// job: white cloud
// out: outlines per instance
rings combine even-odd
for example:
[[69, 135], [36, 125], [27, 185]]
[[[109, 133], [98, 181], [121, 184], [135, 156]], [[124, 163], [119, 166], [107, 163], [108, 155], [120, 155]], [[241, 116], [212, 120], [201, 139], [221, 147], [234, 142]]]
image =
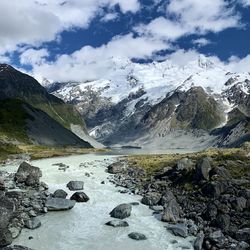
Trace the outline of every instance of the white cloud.
[[200, 38], [192, 40], [192, 42], [193, 44], [199, 46], [197, 47], [202, 47], [207, 45], [212, 43], [211, 42], [211, 41], [205, 38]]
[[247, 7], [250, 6], [250, 0], [241, 0], [241, 3], [244, 4], [242, 5]]
[[32, 64], [33, 68], [33, 75], [38, 79], [45, 77], [48, 79], [56, 81], [68, 81], [72, 80], [77, 81], [93, 80], [101, 78], [105, 75], [106, 77], [112, 66], [112, 62], [111, 57], [140, 58], [145, 58], [150, 57], [157, 51], [168, 48], [167, 44], [161, 41], [146, 37], [135, 37], [131, 34], [123, 36], [115, 37], [107, 44], [97, 48], [94, 48], [90, 46], [86, 46], [70, 55], [60, 55], [55, 62], [51, 63], [47, 62], [39, 65], [37, 64]]
[[106, 22], [113, 21], [117, 19], [118, 18], [118, 14], [116, 13], [108, 13], [104, 15], [101, 19], [101, 21]]
[[240, 16], [236, 14], [233, 8], [228, 6], [228, 3], [224, 0], [203, 1], [197, 0], [171, 0], [167, 6], [166, 16], [170, 16], [173, 18], [161, 17], [156, 19], [152, 21], [146, 25], [141, 25], [135, 29], [142, 34], [148, 34], [148, 35], [161, 37], [163, 39], [171, 40], [175, 40], [185, 35], [192, 34], [204, 34], [208, 32], [219, 32], [225, 29], [232, 27], [240, 27]]
[[250, 72], [250, 54], [245, 57], [241, 59], [235, 56], [232, 56], [229, 60], [228, 66], [230, 71], [237, 72]]
[[0, 55], [0, 64], [3, 63], [9, 63], [10, 62], [10, 58], [9, 57], [4, 55]]
[[105, 6], [112, 9], [116, 4], [120, 5], [121, 9], [124, 13], [129, 11], [134, 12], [138, 11], [140, 6], [138, 0], [124, 1], [126, 0], [73, 0], [69, 1], [57, 0], [27, 0], [23, 1], [17, 0], [1, 0], [0, 17], [0, 53], [2, 54], [7, 51], [12, 51], [16, 49], [19, 44], [27, 44], [35, 46], [40, 45], [44, 42], [54, 41], [60, 33], [60, 32], [78, 27], [83, 28], [87, 27], [91, 21], [102, 9]]
[[47, 56], [48, 58], [49, 54], [49, 53], [47, 49], [43, 49], [37, 50], [33, 49], [29, 49], [25, 51], [20, 55], [20, 60], [21, 64], [39, 65], [45, 62]]

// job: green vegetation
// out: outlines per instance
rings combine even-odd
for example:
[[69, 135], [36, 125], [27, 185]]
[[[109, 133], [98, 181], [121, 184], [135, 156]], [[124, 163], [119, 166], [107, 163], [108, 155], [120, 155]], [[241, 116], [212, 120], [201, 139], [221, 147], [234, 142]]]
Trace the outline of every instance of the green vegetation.
[[0, 100], [0, 138], [9, 140], [20, 141], [28, 143], [29, 141], [28, 137], [26, 133], [26, 127], [25, 129], [26, 123], [26, 119], [30, 117], [29, 116], [25, 110], [23, 106], [24, 103], [20, 100], [12, 99], [8, 99], [4, 100]]
[[18, 147], [12, 144], [2, 143], [0, 143], [0, 162], [2, 162], [7, 159], [9, 155], [11, 155], [18, 154], [22, 152]]

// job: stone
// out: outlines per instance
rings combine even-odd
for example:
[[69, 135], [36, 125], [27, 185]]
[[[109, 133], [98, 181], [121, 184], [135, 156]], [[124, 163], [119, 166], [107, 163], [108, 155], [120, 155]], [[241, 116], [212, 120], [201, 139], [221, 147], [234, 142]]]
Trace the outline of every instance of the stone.
[[68, 210], [73, 208], [76, 202], [73, 200], [66, 199], [60, 198], [51, 198], [46, 201], [45, 205], [48, 209], [50, 211], [57, 211]]
[[180, 159], [177, 163], [176, 166], [177, 167], [175, 167], [177, 171], [181, 171], [186, 170], [188, 171], [192, 169], [193, 165], [193, 163], [191, 159], [185, 158]]
[[70, 191], [83, 190], [84, 182], [82, 181], [71, 181], [67, 184], [67, 188], [68, 187]]
[[211, 203], [210, 202], [207, 206], [206, 210], [205, 211], [202, 216], [205, 219], [210, 221], [216, 218], [218, 212], [217, 207], [215, 204]]
[[240, 241], [244, 241], [250, 244], [250, 228], [244, 228], [239, 230], [237, 231], [239, 232], [236, 232], [235, 238]]
[[3, 178], [1, 176], [0, 179], [0, 191], [4, 191], [5, 189], [5, 183]]
[[32, 230], [40, 227], [41, 225], [41, 221], [37, 218], [32, 218], [30, 219], [25, 221], [24, 223], [26, 228], [31, 229], [32, 229]]
[[86, 202], [90, 199], [89, 198], [84, 192], [75, 192], [70, 198], [70, 200], [75, 200], [77, 202]]
[[1, 249], [3, 250], [33, 250], [30, 248], [18, 245], [11, 245], [13, 246], [8, 246]]
[[164, 207], [160, 205], [156, 206], [150, 206], [149, 208], [156, 212], [162, 212], [164, 209]]
[[240, 212], [242, 212], [245, 208], [246, 210], [247, 204], [247, 200], [243, 197], [236, 197], [234, 201], [232, 203], [232, 207], [236, 210]]
[[202, 189], [203, 194], [211, 198], [216, 198], [218, 197], [225, 192], [228, 186], [228, 184], [226, 182], [222, 181], [214, 181], [207, 183]]
[[16, 174], [15, 175], [15, 181], [18, 183], [24, 183], [28, 186], [35, 186], [39, 185], [40, 179], [41, 176], [42, 178], [42, 173], [40, 169], [31, 165], [26, 162], [23, 162], [19, 167]]
[[139, 240], [137, 241], [142, 240], [146, 240], [147, 238], [144, 234], [136, 232], [131, 232], [133, 233], [128, 234], [128, 237], [134, 240]]
[[6, 228], [1, 228], [0, 231], [0, 248], [11, 244], [13, 240], [11, 232]]
[[68, 195], [67, 192], [63, 191], [65, 190], [59, 189], [57, 190], [53, 193], [53, 197], [56, 198], [61, 198], [65, 199], [67, 196]]
[[168, 227], [168, 230], [174, 234], [175, 236], [179, 236], [185, 238], [188, 236], [188, 230], [187, 226], [183, 223], [178, 223], [180, 224], [173, 225]]
[[107, 171], [108, 173], [113, 174], [117, 174], [123, 172], [124, 168], [124, 164], [123, 164], [120, 162], [116, 162], [108, 166]]
[[12, 218], [13, 212], [15, 212], [15, 205], [12, 200], [4, 196], [0, 198], [0, 229], [8, 228], [7, 227], [8, 225], [11, 218]]
[[170, 190], [166, 190], [160, 201], [160, 205], [165, 206], [163, 207], [168, 206], [169, 202], [176, 199], [174, 195]]
[[157, 205], [159, 202], [161, 198], [161, 194], [160, 194], [156, 192], [150, 192], [145, 195], [143, 197], [141, 201], [142, 204], [150, 206]]
[[162, 221], [166, 222], [175, 223], [176, 223], [180, 216], [180, 207], [176, 200], [174, 199], [168, 203], [168, 205], [165, 204], [165, 207], [162, 216]]
[[133, 206], [139, 206], [141, 204], [138, 202], [130, 202], [132, 203], [128, 203], [131, 204]]
[[132, 209], [132, 205], [130, 204], [121, 204], [116, 207], [110, 212], [110, 216], [116, 218], [120, 219], [124, 219], [130, 216], [131, 214]]
[[209, 234], [208, 238], [214, 243], [221, 243], [223, 242], [225, 237], [224, 236], [221, 230], [216, 230], [218, 231], [215, 231]]
[[195, 250], [202, 250], [202, 246], [204, 239], [204, 234], [205, 233], [201, 232], [197, 235], [197, 238], [195, 240], [193, 245], [194, 249]]
[[128, 222], [120, 220], [112, 220], [104, 224], [106, 225], [114, 227], [128, 227], [129, 226]]
[[195, 178], [198, 182], [204, 180], [208, 181], [209, 179], [209, 173], [211, 169], [210, 161], [209, 158], [206, 157], [204, 158], [200, 161], [197, 163], [196, 167]]
[[219, 228], [226, 231], [229, 229], [230, 225], [230, 216], [227, 214], [219, 214], [216, 219], [214, 223], [213, 224]]
[[217, 167], [213, 168], [210, 172], [210, 176], [216, 176], [220, 178], [221, 179], [226, 179], [224, 180], [231, 179], [231, 176], [229, 172], [226, 168], [222, 167]]

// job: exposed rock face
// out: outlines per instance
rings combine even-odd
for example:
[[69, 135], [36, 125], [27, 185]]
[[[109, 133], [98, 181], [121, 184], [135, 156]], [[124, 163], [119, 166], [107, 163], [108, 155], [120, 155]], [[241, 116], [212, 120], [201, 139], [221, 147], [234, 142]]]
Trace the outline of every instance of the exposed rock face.
[[89, 198], [84, 192], [75, 192], [70, 198], [71, 200], [75, 200], [77, 202], [86, 202], [90, 199]]
[[130, 216], [131, 214], [132, 209], [132, 205], [130, 204], [121, 204], [116, 207], [110, 212], [110, 216], [116, 218], [120, 219], [124, 219]]
[[40, 179], [40, 178], [42, 175], [42, 173], [40, 169], [31, 165], [26, 162], [23, 162], [19, 167], [15, 176], [15, 178], [16, 182], [20, 183], [24, 183], [29, 186], [35, 186], [39, 185]]
[[84, 182], [82, 181], [71, 181], [67, 184], [67, 188], [68, 187], [70, 191], [83, 190]]
[[49, 211], [57, 211], [68, 210], [73, 208], [76, 202], [72, 200], [59, 198], [52, 198], [47, 200], [46, 204], [45, 204]]
[[137, 241], [142, 240], [146, 240], [147, 238], [144, 234], [136, 232], [131, 232], [133, 233], [128, 234], [128, 237], [134, 240], [139, 240]]

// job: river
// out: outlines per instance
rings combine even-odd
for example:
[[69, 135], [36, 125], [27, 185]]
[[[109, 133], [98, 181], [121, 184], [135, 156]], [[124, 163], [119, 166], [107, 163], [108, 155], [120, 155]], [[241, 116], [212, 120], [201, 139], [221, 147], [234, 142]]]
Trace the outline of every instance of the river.
[[[104, 225], [107, 221], [111, 220], [109, 213], [114, 207], [122, 203], [126, 203], [140, 201], [141, 197], [136, 195], [124, 194], [118, 193], [119, 188], [108, 182], [109, 174], [105, 172], [106, 166], [115, 161], [117, 156], [109, 154], [88, 154], [84, 155], [53, 158], [34, 161], [31, 163], [35, 166], [40, 167], [43, 173], [42, 181], [46, 182], [49, 186], [49, 191], [52, 192], [60, 188], [68, 192], [69, 196], [73, 193], [66, 188], [66, 184], [71, 180], [84, 180], [84, 191], [91, 199], [86, 203], [77, 203], [72, 210], [61, 212], [50, 212], [40, 217], [42, 224], [40, 228], [33, 230], [24, 229], [19, 237], [14, 240], [14, 244], [23, 245], [38, 250], [125, 250], [162, 250], [193, 249], [190, 242], [191, 238], [184, 239], [174, 236], [165, 229], [165, 224], [152, 216], [152, 211], [148, 207], [141, 204], [138, 206], [133, 206], [132, 215], [125, 220], [129, 223], [129, 227], [123, 228], [115, 228]], [[135, 241], [127, 237], [129, 233], [134, 231], [142, 233], [146, 235], [148, 239], [144, 241]], [[59, 170], [55, 163], [64, 163], [70, 167], [65, 171]], [[13, 165], [6, 167], [7, 171], [16, 171], [17, 167]], [[85, 172], [90, 173], [90, 177], [85, 176]], [[29, 240], [30, 235], [34, 238]], [[105, 180], [105, 184], [100, 183]]]

